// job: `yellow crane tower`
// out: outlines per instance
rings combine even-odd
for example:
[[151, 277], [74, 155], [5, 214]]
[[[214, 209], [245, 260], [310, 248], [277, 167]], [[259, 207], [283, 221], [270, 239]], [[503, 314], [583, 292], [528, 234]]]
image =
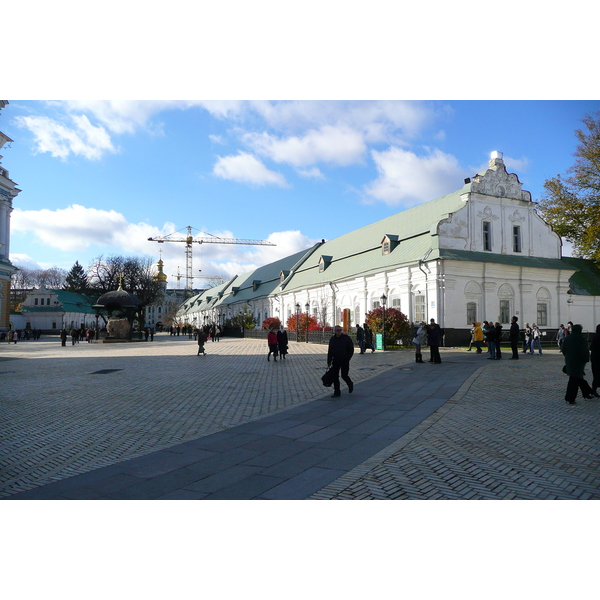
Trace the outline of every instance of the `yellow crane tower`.
[[[254, 245], [276, 246], [276, 244], [263, 240], [228, 238], [224, 238], [212, 235], [187, 225], [185, 237], [176, 235], [183, 233], [183, 229], [164, 236], [150, 237], [147, 241], [155, 241], [159, 243], [172, 242], [181, 242], [185, 244], [186, 266], [186, 285], [185, 296], [191, 295], [193, 289], [192, 285], [193, 279], [192, 270], [193, 272], [192, 243], [204, 244], [202, 243], [229, 244]], [[195, 237], [191, 234], [193, 229], [204, 235]]]

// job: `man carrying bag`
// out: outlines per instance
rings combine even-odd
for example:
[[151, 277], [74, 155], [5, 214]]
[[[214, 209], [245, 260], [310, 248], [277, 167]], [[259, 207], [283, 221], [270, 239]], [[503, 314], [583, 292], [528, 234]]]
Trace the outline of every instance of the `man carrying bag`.
[[332, 336], [329, 342], [327, 361], [328, 366], [333, 377], [334, 393], [332, 397], [340, 397], [341, 395], [339, 375], [341, 370], [341, 376], [347, 385], [349, 393], [353, 393], [353, 383], [349, 376], [349, 364], [354, 352], [354, 345], [351, 338], [342, 332], [342, 328], [336, 325], [334, 336]]

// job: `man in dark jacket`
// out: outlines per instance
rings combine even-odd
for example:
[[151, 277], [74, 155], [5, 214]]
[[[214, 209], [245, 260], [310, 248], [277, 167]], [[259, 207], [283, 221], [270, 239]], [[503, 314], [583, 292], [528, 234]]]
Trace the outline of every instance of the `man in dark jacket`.
[[435, 321], [435, 319], [430, 319], [430, 324], [427, 330], [427, 338], [430, 349], [430, 363], [439, 364], [441, 363], [441, 358], [439, 349], [442, 339], [442, 334], [440, 326]]
[[511, 359], [519, 359], [518, 354], [518, 346], [519, 336], [520, 332], [518, 322], [518, 317], [513, 316], [511, 320], [511, 324], [509, 334], [509, 338], [511, 346], [512, 354]]
[[349, 376], [349, 364], [354, 352], [354, 345], [351, 338], [342, 332], [341, 326], [335, 326], [335, 335], [331, 337], [328, 348], [327, 363], [334, 378], [334, 393], [332, 397], [338, 397], [341, 395], [339, 375], [341, 369], [341, 377], [347, 384], [349, 393], [353, 393], [353, 383]]
[[569, 378], [565, 397], [565, 401], [570, 404], [576, 404], [575, 400], [579, 388], [583, 396], [586, 400], [594, 397], [591, 388], [585, 379], [584, 369], [590, 355], [586, 338], [582, 335], [582, 327], [579, 323], [572, 326], [572, 333], [568, 335], [563, 344], [561, 351], [565, 357], [565, 370]]

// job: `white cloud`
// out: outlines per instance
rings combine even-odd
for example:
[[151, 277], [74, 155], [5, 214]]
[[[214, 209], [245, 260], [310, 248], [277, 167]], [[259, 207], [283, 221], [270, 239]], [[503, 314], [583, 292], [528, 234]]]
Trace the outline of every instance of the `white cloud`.
[[127, 101], [78, 100], [74, 101], [56, 101], [49, 104], [64, 108], [68, 114], [82, 113], [91, 115], [103, 124], [114, 134], [134, 133], [138, 129], [148, 128], [150, 120], [164, 110], [177, 109], [186, 109], [199, 105], [199, 103], [184, 101]]
[[116, 152], [109, 135], [103, 127], [92, 125], [85, 115], [71, 117], [72, 126], [67, 126], [53, 119], [43, 116], [34, 116], [16, 117], [17, 125], [28, 129], [34, 134], [38, 152], [49, 152], [55, 157], [66, 159], [70, 154], [79, 155], [91, 160], [98, 160], [107, 152]]
[[226, 145], [226, 143], [222, 135], [217, 135], [209, 134], [209, 139], [214, 143], [221, 145]]
[[313, 167], [312, 168], [302, 169], [297, 169], [297, 173], [302, 177], [306, 178], [325, 179], [325, 177], [318, 167]]
[[317, 163], [322, 162], [346, 166], [360, 161], [367, 149], [361, 134], [347, 127], [338, 127], [326, 125], [318, 130], [311, 130], [301, 137], [293, 136], [285, 138], [279, 138], [264, 132], [262, 134], [250, 133], [243, 136], [243, 141], [249, 145], [254, 151], [270, 158], [276, 162], [290, 164], [296, 167], [303, 167]]
[[505, 155], [504, 160], [508, 172], [514, 172], [518, 173], [527, 171], [529, 168], [529, 159], [527, 158], [516, 159], [506, 156]]
[[458, 189], [462, 186], [464, 171], [459, 165], [455, 157], [434, 149], [428, 156], [420, 157], [413, 153], [396, 147], [392, 147], [382, 152], [372, 150], [371, 154], [376, 165], [379, 175], [378, 179], [365, 187], [365, 191], [371, 198], [384, 201], [388, 205], [401, 205], [408, 207], [437, 197], [451, 190]]
[[[154, 257], [157, 262], [160, 249], [169, 287], [177, 287], [177, 271], [181, 274], [180, 287], [185, 288], [186, 262], [182, 243], [160, 243], [148, 241], [148, 237], [160, 237], [175, 233], [174, 237], [185, 237], [186, 231], [177, 231], [173, 223], [164, 223], [161, 228], [145, 223], [129, 223], [122, 214], [115, 211], [100, 210], [73, 204], [65, 209], [32, 211], [25, 211], [15, 208], [12, 214], [11, 226], [15, 232], [26, 232], [49, 249], [55, 248], [65, 252], [80, 253], [79, 257], [69, 258], [71, 266], [76, 259], [85, 264], [81, 256], [93, 245], [98, 255], [122, 254]], [[278, 260], [313, 246], [317, 241], [308, 238], [299, 231], [279, 231], [269, 235], [267, 240], [276, 246], [262, 246], [206, 243], [193, 245], [192, 266], [192, 275], [197, 277], [201, 268], [203, 274], [230, 276], [247, 273], [258, 267]], [[41, 268], [49, 265], [38, 263], [25, 254], [12, 254], [11, 259], [15, 265], [30, 268]], [[236, 238], [235, 233], [230, 231], [212, 231], [212, 235], [224, 238]], [[194, 232], [194, 236], [210, 237]]]
[[[98, 246], [101, 252], [103, 248], [112, 249], [116, 247], [127, 253], [155, 254], [156, 250], [156, 243], [147, 241], [148, 237], [164, 235], [163, 231], [144, 223], [133, 224], [127, 222], [123, 215], [113, 210], [107, 211], [74, 204], [64, 209], [31, 211], [26, 211], [15, 208], [11, 216], [11, 229], [16, 232], [28, 232], [47, 247], [69, 252], [82, 251], [91, 246]], [[170, 223], [164, 226], [170, 228]]]
[[32, 258], [26, 254], [16, 254], [10, 253], [10, 261], [16, 266], [20, 268], [35, 269], [41, 269], [42, 267], [39, 263]]
[[224, 179], [231, 180], [242, 183], [247, 183], [257, 185], [263, 185], [272, 184], [284, 187], [288, 185], [283, 175], [279, 173], [269, 170], [264, 164], [253, 155], [243, 152], [239, 152], [238, 155], [219, 157], [213, 169], [214, 175]]

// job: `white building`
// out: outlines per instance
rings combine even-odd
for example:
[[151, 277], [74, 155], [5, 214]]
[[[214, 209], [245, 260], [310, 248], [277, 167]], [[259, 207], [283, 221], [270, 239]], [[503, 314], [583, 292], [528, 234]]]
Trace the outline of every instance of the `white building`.
[[[10, 252], [10, 216], [13, 209], [13, 200], [21, 190], [17, 188], [15, 182], [10, 179], [8, 171], [2, 167], [0, 161], [0, 331], [10, 330], [10, 281], [12, 274], [18, 270], [9, 260]], [[14, 141], [0, 131], [0, 150], [5, 144]], [[4, 100], [0, 100], [0, 111], [9, 103]]]
[[[96, 328], [96, 312], [92, 307], [92, 300], [82, 295], [58, 289], [47, 289], [42, 287], [39, 289], [35, 289], [29, 292], [21, 306], [21, 314], [12, 316], [13, 329], [40, 329], [44, 331], [60, 331], [63, 327], [69, 331], [73, 328]], [[99, 326], [103, 327], [103, 321], [100, 319]]]
[[570, 321], [582, 323], [585, 330], [593, 330], [600, 321], [600, 271], [591, 261], [562, 257], [562, 240], [539, 215], [528, 191], [523, 190], [516, 174], [507, 173], [501, 153], [493, 152], [487, 170], [465, 181], [461, 189], [313, 247], [305, 252], [261, 268], [186, 301], [179, 313], [188, 322], [217, 314], [233, 315], [248, 303], [260, 322], [266, 316], [279, 316], [283, 322], [299, 309], [304, 312], [306, 303], [318, 320], [349, 326], [364, 322], [366, 313], [379, 306], [381, 296], [386, 295], [388, 307], [398, 308], [413, 322], [434, 318], [445, 330], [448, 345], [468, 340], [471, 321], [498, 321], [506, 327], [515, 314], [522, 328], [525, 322], [536, 323], [543, 329], [557, 329], [560, 324]]

